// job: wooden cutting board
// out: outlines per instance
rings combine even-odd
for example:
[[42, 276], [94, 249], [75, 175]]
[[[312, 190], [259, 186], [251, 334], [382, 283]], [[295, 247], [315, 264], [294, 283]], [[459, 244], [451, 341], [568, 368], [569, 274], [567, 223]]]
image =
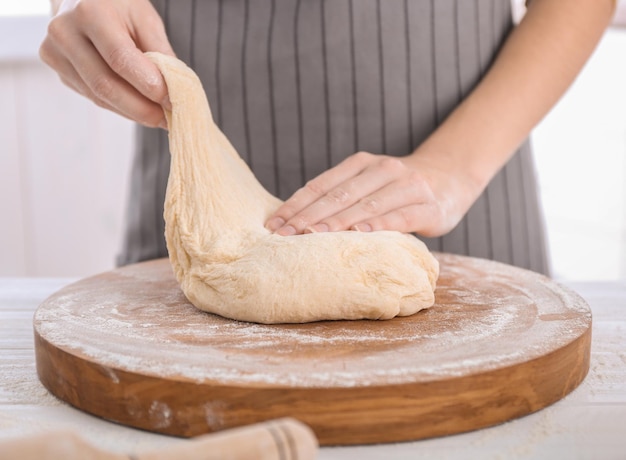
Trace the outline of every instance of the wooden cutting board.
[[84, 411], [130, 426], [178, 436], [191, 436], [278, 417], [292, 416], [311, 426], [322, 444], [356, 444], [412, 440], [462, 432], [500, 423], [541, 409], [568, 394], [582, 381], [589, 368], [591, 333], [591, 311], [585, 302], [576, 294], [541, 275], [491, 261], [437, 253], [441, 268], [434, 307], [411, 316], [387, 321], [352, 321], [322, 322], [297, 325], [261, 325], [229, 320], [197, 310], [183, 297], [166, 259], [133, 265], [80, 281], [55, 293], [40, 306], [34, 318], [37, 369], [41, 381], [54, 395]]

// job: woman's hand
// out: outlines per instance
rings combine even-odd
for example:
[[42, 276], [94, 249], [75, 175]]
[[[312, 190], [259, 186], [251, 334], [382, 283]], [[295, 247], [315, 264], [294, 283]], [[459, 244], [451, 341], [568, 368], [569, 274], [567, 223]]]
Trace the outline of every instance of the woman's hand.
[[266, 228], [284, 236], [310, 232], [353, 230], [361, 231], [394, 230], [405, 232], [416, 232], [424, 236], [437, 236], [447, 233], [456, 225], [477, 197], [481, 190], [470, 179], [443, 169], [426, 157], [415, 154], [402, 158], [359, 152], [310, 181], [290, 198], [267, 220]]
[[559, 0], [537, 0], [530, 3], [526, 16], [509, 37], [487, 74], [469, 95], [412, 155], [401, 158], [358, 153], [312, 180], [289, 199], [268, 219], [265, 227], [281, 235], [354, 229], [364, 231], [385, 229], [419, 233], [424, 236], [442, 235], [453, 229], [495, 174], [503, 166], [530, 131], [558, 100], [583, 66], [611, 19], [615, 5], [613, 0], [578, 0], [565, 4]]
[[156, 66], [142, 54], [146, 51], [157, 51], [168, 54], [174, 54], [168, 40], [161, 19], [148, 0], [65, 0], [53, 5], [55, 15], [50, 22], [47, 35], [40, 48], [41, 59], [56, 71], [66, 85], [90, 99], [98, 105], [150, 127], [166, 127], [162, 106], [169, 106], [166, 84]]

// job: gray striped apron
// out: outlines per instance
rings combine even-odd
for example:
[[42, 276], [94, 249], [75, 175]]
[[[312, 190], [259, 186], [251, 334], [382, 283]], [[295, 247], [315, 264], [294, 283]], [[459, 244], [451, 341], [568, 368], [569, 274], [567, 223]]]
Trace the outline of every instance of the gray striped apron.
[[[436, 128], [482, 77], [512, 26], [510, 0], [152, 0], [163, 18], [175, 53], [198, 73], [205, 87], [216, 121], [268, 191], [285, 199], [307, 181], [357, 151], [403, 156], [411, 152]], [[457, 227], [443, 237], [423, 239], [434, 250], [492, 259], [544, 273], [548, 272], [544, 231], [530, 146], [527, 141], [493, 180]], [[132, 174], [125, 243], [118, 262], [124, 264], [165, 256], [163, 205], [169, 166], [167, 134], [162, 130], [139, 127]]]

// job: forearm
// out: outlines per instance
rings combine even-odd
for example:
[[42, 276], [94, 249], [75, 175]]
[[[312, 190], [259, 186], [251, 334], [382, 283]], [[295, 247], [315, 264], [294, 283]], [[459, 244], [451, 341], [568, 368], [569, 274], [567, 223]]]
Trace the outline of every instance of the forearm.
[[615, 2], [611, 0], [533, 0], [523, 21], [510, 35], [489, 71], [471, 94], [414, 153], [409, 160], [413, 158], [450, 173], [465, 175], [475, 186], [477, 194], [482, 190], [534, 127], [548, 112], [571, 84], [591, 54], [611, 19]]

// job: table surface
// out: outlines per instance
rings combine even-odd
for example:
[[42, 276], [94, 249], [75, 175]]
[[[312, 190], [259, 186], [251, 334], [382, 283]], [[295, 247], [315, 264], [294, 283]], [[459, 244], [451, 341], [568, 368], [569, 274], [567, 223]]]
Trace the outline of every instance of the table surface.
[[[463, 434], [414, 442], [368, 446], [321, 448], [318, 459], [406, 459], [415, 457], [434, 459], [537, 459], [541, 458], [598, 459], [626, 459], [626, 281], [570, 283], [569, 287], [586, 299], [593, 312], [593, 334], [590, 372], [579, 388], [562, 400], [534, 414], [494, 427]], [[68, 279], [48, 279], [0, 278], [0, 442], [4, 439], [32, 435], [45, 430], [68, 429], [74, 430], [95, 445], [116, 452], [129, 452], [157, 448], [186, 440], [136, 430], [108, 422], [83, 413], [56, 399], [40, 384], [36, 374], [33, 343], [32, 316], [39, 303], [56, 290], [72, 281]]]

